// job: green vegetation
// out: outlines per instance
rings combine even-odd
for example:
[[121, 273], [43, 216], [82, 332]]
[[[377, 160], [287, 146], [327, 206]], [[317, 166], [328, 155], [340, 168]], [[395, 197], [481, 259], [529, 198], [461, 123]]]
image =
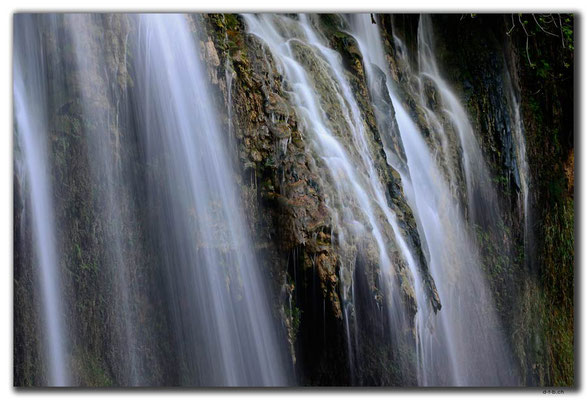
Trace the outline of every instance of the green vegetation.
[[537, 70], [537, 74], [543, 78], [552, 74], [552, 66], [546, 59], [544, 52], [544, 42], [548, 43], [556, 40], [561, 47], [560, 56], [555, 62], [567, 68], [571, 68], [574, 49], [574, 14], [563, 15], [559, 14], [512, 14], [511, 19], [511, 26], [507, 32], [509, 36], [515, 29], [522, 29], [526, 37], [526, 43], [525, 50], [528, 63], [531, 67]]
[[555, 386], [572, 386], [574, 369], [574, 242], [574, 202], [572, 198], [567, 198], [560, 204], [555, 204], [550, 214], [546, 215], [542, 225], [544, 238], [544, 248], [542, 252], [542, 263], [543, 267], [542, 280], [545, 294], [543, 316], [547, 339], [547, 353], [552, 362], [549, 373]]
[[574, 284], [574, 175], [573, 138], [574, 122], [573, 105], [573, 49], [573, 15], [540, 15], [525, 25], [532, 27], [530, 34], [534, 58], [533, 62], [524, 64], [521, 72], [524, 88], [523, 104], [530, 162], [533, 171], [537, 216], [536, 226], [538, 271], [537, 280], [540, 290], [540, 324], [544, 338], [544, 347], [539, 355], [544, 358], [546, 384], [558, 386], [572, 386], [574, 382]]

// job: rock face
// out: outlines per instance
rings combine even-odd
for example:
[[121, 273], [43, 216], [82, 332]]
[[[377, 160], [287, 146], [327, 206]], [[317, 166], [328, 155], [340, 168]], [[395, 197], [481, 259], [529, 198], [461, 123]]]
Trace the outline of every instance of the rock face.
[[[426, 241], [404, 191], [407, 160], [387, 88], [388, 75], [430, 148], [438, 149], [437, 160], [444, 176], [463, 170], [456, 132], [447, 127], [448, 146], [430, 123], [430, 112], [442, 115], [440, 95], [432, 82], [414, 79], [411, 69], [418, 68], [417, 52], [418, 16], [379, 16], [373, 19], [380, 27], [390, 74], [373, 65], [373, 77], [369, 83], [363, 56], [345, 18], [337, 15], [312, 16], [309, 23], [341, 66], [341, 74], [353, 93], [374, 171], [370, 178], [381, 183], [384, 207], [392, 212], [417, 269], [411, 270], [396, 234], [383, 212], [375, 212], [392, 268], [386, 276], [372, 222], [356, 217], [365, 234], [355, 236], [340, 219], [361, 216], [356, 198], [340, 190], [316, 144], [315, 133], [296, 100], [296, 89], [268, 44], [250, 30], [243, 16], [231, 14], [187, 15], [213, 90], [217, 108], [235, 158], [244, 209], [260, 265], [272, 286], [272, 314], [288, 343], [297, 381], [302, 385], [384, 385], [411, 386], [419, 384], [417, 313], [420, 309], [415, 291], [415, 270], [421, 279], [427, 309], [434, 313], [443, 312], [443, 300], [432, 275]], [[134, 67], [129, 32], [138, 29], [125, 15], [96, 15], [88, 19], [87, 64], [79, 64], [69, 46], [73, 39], [61, 36], [68, 25], [60, 18], [43, 23], [50, 81], [60, 92], [51, 98], [51, 152], [66, 292], [75, 384], [91, 386], [128, 385], [177, 385], [183, 381], [174, 365], [182, 359], [174, 345], [169, 317], [157, 311], [168, 307], [165, 290], [160, 287], [160, 258], [147, 227], [156, 210], [145, 201], [147, 174], [158, 175], [158, 166], [147, 164], [137, 144], [132, 100]], [[497, 191], [503, 218], [499, 223], [470, 217], [478, 232], [476, 241], [499, 316], [522, 376], [522, 385], [573, 385], [573, 142], [572, 72], [555, 60], [562, 52], [565, 63], [572, 65], [573, 53], [561, 49], [553, 42], [544, 47], [537, 42], [547, 83], [544, 96], [537, 95], [542, 71], [527, 63], [522, 27], [507, 36], [509, 18], [493, 16], [466, 17], [440, 16], [433, 17], [439, 62], [443, 73], [465, 105]], [[40, 300], [35, 295], [26, 200], [19, 176], [14, 174], [15, 384], [25, 386], [42, 384], [44, 373], [39, 365], [41, 328], [33, 316]], [[327, 63], [306, 40], [309, 33], [301, 31], [298, 16], [284, 16], [280, 27], [296, 60], [308, 71], [327, 125], [355, 159], [360, 158], [346, 110], [352, 107]], [[516, 123], [523, 125], [530, 166], [527, 179], [523, 177], [516, 145]], [[94, 166], [88, 161], [98, 145], [106, 147], [116, 167]], [[121, 274], [111, 268], [113, 254], [103, 249], [124, 237], [118, 256], [127, 267]], [[452, 178], [455, 203], [466, 203], [464, 172]], [[520, 122], [512, 119], [510, 88], [522, 105]], [[133, 187], [107, 186], [114, 175], [125, 173]], [[120, 210], [113, 214], [104, 193], [116, 193]], [[528, 202], [521, 201], [524, 179], [532, 182]], [[89, 88], [80, 87], [74, 76], [89, 73]], [[92, 57], [105, 57], [106, 70], [98, 69]], [[96, 120], [82, 117], [89, 103]], [[529, 225], [529, 210], [539, 210]], [[564, 286], [562, 295], [552, 288], [555, 284]], [[120, 280], [131, 282], [128, 294]], [[99, 145], [89, 138], [102, 135]], [[116, 219], [121, 232], [112, 231]], [[134, 364], [132, 375], [124, 366]], [[447, 118], [436, 123], [450, 126]], [[102, 174], [111, 179], [94, 179]]]

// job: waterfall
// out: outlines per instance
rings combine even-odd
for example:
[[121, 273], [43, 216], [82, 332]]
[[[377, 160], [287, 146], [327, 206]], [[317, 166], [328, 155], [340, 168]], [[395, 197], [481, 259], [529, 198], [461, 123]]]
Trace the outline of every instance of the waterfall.
[[[244, 17], [250, 32], [267, 44], [275, 59], [279, 60], [282, 72], [292, 88], [291, 98], [305, 127], [305, 138], [316, 153], [317, 162], [325, 166], [324, 174], [328, 176], [330, 201], [328, 205], [332, 213], [342, 259], [341, 274], [343, 305], [348, 347], [356, 349], [358, 338], [354, 337], [348, 325], [353, 313], [354, 280], [343, 277], [353, 277], [356, 254], [349, 249], [358, 248], [367, 257], [375, 257], [373, 262], [379, 266], [381, 284], [386, 292], [387, 305], [394, 330], [390, 333], [399, 344], [402, 330], [408, 323], [401, 296], [403, 290], [398, 283], [398, 274], [410, 285], [414, 284], [417, 298], [424, 299], [419, 279], [415, 279], [417, 268], [415, 257], [401, 232], [396, 215], [386, 196], [383, 183], [376, 164], [373, 133], [367, 131], [356, 97], [345, 75], [340, 57], [337, 52], [327, 47], [309, 18], [304, 15], [299, 16], [299, 21], [288, 17], [263, 14], [258, 16], [246, 15]], [[353, 371], [353, 349], [349, 353], [351, 375]], [[407, 265], [407, 271], [402, 271], [402, 265]]]
[[[386, 73], [387, 89], [392, 100], [407, 162], [407, 170], [401, 172], [404, 190], [413, 209], [428, 250], [430, 270], [436, 283], [443, 307], [436, 316], [429, 314], [424, 318], [417, 316], [419, 340], [418, 356], [420, 385], [511, 385], [517, 382], [513, 365], [483, 273], [470, 226], [465, 218], [463, 208], [456, 202], [449, 179], [460, 172], [444, 175], [419, 128], [412, 120], [405, 108], [404, 102], [398, 98], [389, 69], [385, 62], [383, 48], [377, 25], [371, 23], [368, 15], [357, 15], [353, 24], [366, 64], [372, 64]], [[430, 78], [441, 96], [442, 110], [448, 117], [432, 115], [436, 121], [450, 121], [458, 133], [466, 179], [468, 206], [474, 207], [480, 191], [491, 191], [485, 182], [473, 180], [488, 176], [472, 129], [466, 115], [456, 96], [439, 75], [432, 48], [430, 18], [420, 19], [419, 44], [420, 76], [416, 77], [420, 82]]]
[[[95, 14], [17, 14], [14, 18], [14, 69], [15, 279], [15, 306], [15, 383], [54, 386], [284, 386], [302, 384], [437, 386], [515, 386], [522, 382], [518, 368], [554, 369], [544, 350], [540, 309], [547, 302], [537, 278], [520, 269], [522, 239], [527, 270], [541, 266], [532, 234], [532, 209], [545, 195], [532, 179], [528, 154], [535, 137], [525, 135], [535, 122], [521, 112], [522, 96], [528, 86], [497, 43], [488, 55], [504, 56], [505, 71], [488, 71], [482, 92], [465, 99], [448, 79], [457, 67], [444, 69], [439, 37], [457, 35], [435, 29], [436, 18], [424, 15], [403, 20], [366, 14], [337, 15]], [[394, 24], [404, 22], [411, 41]], [[455, 72], [472, 73], [471, 61]], [[525, 309], [537, 313], [515, 320]], [[553, 213], [548, 229], [560, 221]], [[505, 170], [509, 186], [500, 184]], [[556, 228], [551, 245], [559, 240]]]
[[228, 385], [271, 386], [288, 384], [283, 355], [276, 329], [273, 325], [271, 307], [251, 241], [236, 184], [236, 172], [228, 152], [227, 134], [220, 127], [206, 75], [186, 15], [139, 15], [136, 36], [136, 109], [141, 140], [148, 163], [156, 166], [149, 177], [149, 202], [154, 214], [155, 229], [171, 307], [170, 313], [181, 362], [181, 383], [185, 385]]
[[38, 278], [42, 307], [40, 318], [44, 329], [41, 338], [45, 354], [45, 386], [66, 386], [71, 384], [68, 363], [68, 344], [66, 334], [68, 328], [64, 322], [64, 302], [62, 298], [61, 275], [61, 267], [59, 261], [50, 166], [48, 159], [48, 119], [46, 106], [47, 88], [44, 53], [36, 26], [35, 16], [18, 14], [15, 18], [14, 75], [14, 104], [16, 140], [15, 162], [21, 164], [18, 170], [22, 170], [21, 182], [26, 193], [26, 207], [30, 206], [30, 212], [33, 245], [31, 250], [34, 272]]

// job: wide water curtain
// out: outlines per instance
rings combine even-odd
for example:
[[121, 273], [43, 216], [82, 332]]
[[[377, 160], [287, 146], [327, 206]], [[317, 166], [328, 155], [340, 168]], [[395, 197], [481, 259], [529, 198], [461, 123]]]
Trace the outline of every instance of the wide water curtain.
[[148, 201], [154, 211], [153, 228], [157, 236], [171, 308], [171, 316], [177, 345], [181, 350], [182, 383], [212, 385], [282, 385], [287, 383], [277, 331], [273, 324], [269, 300], [254, 252], [235, 180], [236, 174], [229, 153], [228, 134], [220, 127], [205, 74], [187, 17], [183, 15], [140, 15], [136, 35], [136, 84], [140, 139], [148, 162], [160, 166], [148, 176], [150, 190]]
[[[198, 47], [199, 18], [182, 15], [131, 15], [70, 14], [19, 16], [15, 19], [15, 75], [16, 167], [23, 200], [22, 223], [32, 226], [31, 240], [20, 240], [31, 247], [33, 270], [39, 290], [39, 311], [44, 385], [71, 385], [77, 382], [114, 383], [127, 386], [160, 384], [265, 386], [284, 385], [288, 383], [287, 360], [280, 327], [274, 323], [270, 295], [252, 245], [237, 181], [238, 166], [233, 165], [228, 133], [221, 127]], [[67, 216], [57, 228], [54, 209]], [[63, 295], [82, 299], [68, 306]], [[64, 244], [59, 249], [58, 232], [64, 232]], [[137, 171], [135, 161], [140, 160], [148, 167]], [[59, 183], [58, 194], [53, 193], [54, 178]], [[81, 191], [68, 196], [77, 185]], [[69, 280], [62, 285], [64, 270]], [[87, 278], [90, 286], [79, 286]], [[48, 145], [51, 139], [57, 153]]]

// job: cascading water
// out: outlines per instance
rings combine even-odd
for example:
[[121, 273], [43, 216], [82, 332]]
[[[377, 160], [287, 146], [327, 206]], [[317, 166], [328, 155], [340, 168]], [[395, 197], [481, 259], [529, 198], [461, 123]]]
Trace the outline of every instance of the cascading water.
[[[466, 189], [466, 204], [471, 221], [484, 226], [490, 225], [501, 218], [496, 194], [491, 182], [490, 176], [473, 129], [463, 106], [456, 95], [450, 88], [440, 73], [434, 52], [434, 37], [430, 15], [421, 15], [418, 30], [418, 42], [419, 94], [422, 105], [428, 116], [435, 114], [432, 118], [436, 121], [433, 127], [440, 128], [436, 133], [442, 136], [438, 139], [447, 146], [455, 145], [451, 133], [457, 134], [458, 144], [457, 156], [452, 156], [453, 160], [445, 160], [445, 166], [450, 170], [459, 170], [461, 164], [463, 172], [455, 173], [450, 177], [463, 175]], [[441, 98], [442, 109], [431, 109], [426, 103], [426, 90], [431, 87], [436, 88]], [[453, 191], [458, 191], [458, 182], [451, 182]], [[438, 120], [443, 122], [439, 127]]]
[[181, 361], [181, 383], [187, 385], [231, 385], [271, 386], [288, 384], [282, 351], [272, 319], [269, 301], [249, 237], [235, 180], [236, 174], [227, 151], [228, 143], [217, 119], [206, 77], [185, 15], [141, 15], [138, 19], [136, 46], [136, 111], [147, 162], [157, 167], [149, 178], [149, 200], [155, 216], [155, 228], [171, 304], [171, 316]]
[[[399, 344], [402, 328], [409, 324], [401, 297], [401, 289], [396, 280], [398, 274], [403, 273], [403, 279], [414, 285], [417, 298], [425, 299], [420, 282], [417, 265], [412, 250], [401, 233], [395, 213], [388, 201], [376, 164], [372, 133], [368, 133], [357, 101], [343, 70], [343, 65], [337, 53], [325, 45], [308, 17], [301, 15], [298, 21], [283, 16], [265, 15], [256, 16], [244, 15], [249, 31], [265, 42], [280, 65], [292, 88], [292, 96], [307, 131], [307, 138], [313, 145], [316, 156], [326, 167], [326, 173], [330, 175], [330, 204], [338, 239], [338, 244], [344, 260], [341, 270], [342, 293], [348, 346], [356, 348], [357, 338], [352, 336], [348, 321], [353, 317], [349, 311], [353, 306], [353, 272], [356, 254], [343, 254], [350, 249], [357, 248], [366, 255], [376, 257], [375, 262], [379, 267], [381, 284], [387, 292], [388, 308], [394, 329], [391, 333]], [[354, 370], [352, 348], [349, 353], [351, 375]], [[408, 272], [401, 272], [402, 263], [407, 263]]]
[[[522, 380], [518, 371], [543, 360], [527, 353], [544, 351], [532, 323], [539, 314], [516, 320], [514, 309], [529, 310], [535, 292], [516, 294], [518, 287], [530, 287], [518, 264], [539, 265], [532, 255], [532, 204], [542, 195], [531, 191], [526, 135], [521, 106], [527, 83], [517, 73], [515, 54], [495, 53], [514, 68], [488, 72], [490, 89], [479, 94], [466, 88], [467, 104], [489, 114], [487, 132], [474, 128], [479, 119], [470, 119], [464, 102], [441, 72], [445, 65], [436, 53], [436, 19], [426, 16], [406, 18], [369, 15], [314, 15], [47, 14], [14, 16], [15, 300], [15, 344], [15, 382], [23, 384], [110, 386], [282, 386], [293, 384], [464, 386], [518, 385]], [[492, 182], [503, 169], [508, 186]]]
[[17, 169], [22, 171], [21, 182], [27, 193], [26, 197], [32, 226], [32, 250], [34, 270], [38, 277], [38, 286], [41, 292], [42, 309], [40, 319], [44, 327], [43, 343], [46, 360], [45, 384], [52, 386], [66, 386], [70, 384], [67, 343], [61, 283], [61, 268], [57, 251], [53, 196], [50, 173], [50, 165], [47, 158], [48, 117], [46, 108], [47, 90], [45, 79], [45, 64], [43, 49], [39, 42], [40, 38], [35, 27], [36, 22], [34, 16], [26, 15], [15, 16], [14, 76], [14, 106], [17, 146], [15, 153], [20, 155], [18, 162], [23, 164]]
[[[142, 326], [147, 308], [137, 304], [151, 296], [159, 304], [169, 307], [174, 358], [178, 361], [177, 372], [167, 378], [185, 385], [207, 385], [273, 386], [289, 384], [287, 354], [278, 329], [274, 324], [270, 300], [242, 210], [232, 152], [235, 148], [221, 128], [197, 47], [186, 15], [140, 15], [117, 21], [106, 15], [70, 14], [59, 16], [23, 16], [15, 19], [15, 116], [19, 155], [16, 162], [31, 210], [35, 264], [38, 268], [43, 307], [42, 320], [46, 327], [47, 385], [72, 385], [85, 374], [88, 341], [98, 335], [98, 346], [108, 342], [103, 355], [117, 384], [128, 386], [155, 384], [165, 377], [152, 378], [161, 361], [146, 356], [156, 353], [152, 326]], [[96, 236], [75, 249], [80, 259], [86, 249], [94, 258], [90, 265], [69, 265], [69, 275], [77, 279], [75, 269], [100, 269], [101, 277], [91, 285], [101, 292], [95, 314], [102, 313], [105, 329], [86, 332], [92, 337], [76, 337], [72, 350], [65, 348], [68, 328], [65, 324], [56, 236], [68, 228], [56, 229], [53, 211], [72, 204], [52, 204], [51, 163], [62, 162], [51, 155], [47, 137], [56, 140], [56, 116], [48, 117], [48, 106], [70, 110], [67, 117], [88, 168], [89, 191], [82, 198], [94, 213], [86, 221]], [[153, 294], [138, 276], [139, 268], [156, 255], [146, 246], [157, 248], [155, 276], [161, 276], [167, 288], [164, 302], [157, 283]], [[127, 50], [134, 49], [134, 90], [126, 86]], [[149, 224], [137, 223], [134, 206], [150, 210]], [[85, 309], [78, 305], [72, 305], [71, 328], [84, 316], [76, 313]], [[132, 159], [141, 156], [148, 168], [136, 173]], [[112, 36], [115, 28], [122, 39], [96, 40], [106, 32]], [[146, 192], [146, 199], [133, 200], [138, 193]], [[100, 371], [100, 361], [94, 361], [93, 372]], [[165, 328], [158, 327], [158, 335], [165, 335]], [[52, 64], [45, 69], [45, 56]], [[62, 290], [71, 293], [71, 286]]]
[[520, 209], [523, 215], [523, 221], [524, 247], [527, 266], [531, 267], [533, 256], [533, 242], [531, 213], [530, 202], [530, 174], [527, 156], [525, 133], [524, 127], [521, 115], [519, 91], [512, 80], [511, 74], [508, 70], [505, 75], [506, 89], [508, 98], [509, 112], [511, 123], [512, 134], [514, 142], [515, 162], [516, 167], [514, 177], [517, 185], [520, 189]]
[[[410, 175], [409, 160], [406, 160], [407, 152], [400, 138], [398, 147], [394, 146], [392, 137], [399, 129], [397, 124], [401, 125], [405, 120], [405, 111], [401, 109], [394, 112], [394, 108], [397, 104], [397, 100], [391, 91], [389, 74], [385, 74], [387, 70], [383, 56], [384, 52], [377, 26], [373, 24], [369, 15], [353, 15], [350, 21], [353, 33], [360, 47], [364, 62], [369, 88], [376, 113], [379, 128], [381, 132], [388, 164], [400, 173], [405, 192], [409, 199], [413, 200], [414, 196]], [[416, 352], [418, 360], [418, 378], [419, 384], [428, 385], [426, 368], [431, 366], [429, 361], [430, 357], [425, 346], [430, 343], [429, 327], [431, 323], [431, 310], [418, 283], [422, 278], [418, 274], [415, 283], [418, 309], [415, 322], [418, 336]], [[426, 159], [427, 165], [420, 165], [414, 172], [419, 175], [424, 171], [428, 171], [432, 167], [431, 160]], [[437, 215], [424, 215], [423, 217], [437, 219]], [[382, 73], [385, 78], [382, 82], [376, 78]], [[421, 227], [420, 214], [414, 213]], [[433, 214], [433, 208], [427, 208], [428, 214]], [[455, 361], [449, 357], [452, 368]], [[422, 240], [423, 246], [426, 246], [426, 241]], [[417, 145], [422, 146], [418, 141]]]
[[[475, 242], [471, 238], [471, 231], [451, 190], [451, 186], [441, 171], [419, 129], [411, 119], [404, 106], [395, 93], [389, 68], [386, 64], [377, 25], [371, 23], [368, 15], [355, 16], [354, 26], [366, 64], [373, 64], [386, 73], [388, 90], [396, 113], [396, 118], [407, 161], [407, 172], [399, 167], [405, 192], [412, 207], [428, 248], [430, 270], [437, 285], [443, 308], [437, 315], [418, 316], [417, 322], [420, 342], [418, 346], [420, 385], [502, 385], [515, 384], [517, 380], [511, 358], [496, 316], [491, 296], [483, 276]], [[430, 40], [431, 31], [429, 18], [422, 18], [419, 27], [421, 79], [432, 79], [441, 95], [444, 110], [455, 125], [455, 129], [459, 134], [469, 200], [475, 198], [482, 182], [473, 185], [471, 176], [487, 176], [477, 147], [468, 120], [456, 97], [439, 77]], [[486, 185], [483, 190], [490, 190]], [[418, 313], [426, 312], [425, 308]]]

